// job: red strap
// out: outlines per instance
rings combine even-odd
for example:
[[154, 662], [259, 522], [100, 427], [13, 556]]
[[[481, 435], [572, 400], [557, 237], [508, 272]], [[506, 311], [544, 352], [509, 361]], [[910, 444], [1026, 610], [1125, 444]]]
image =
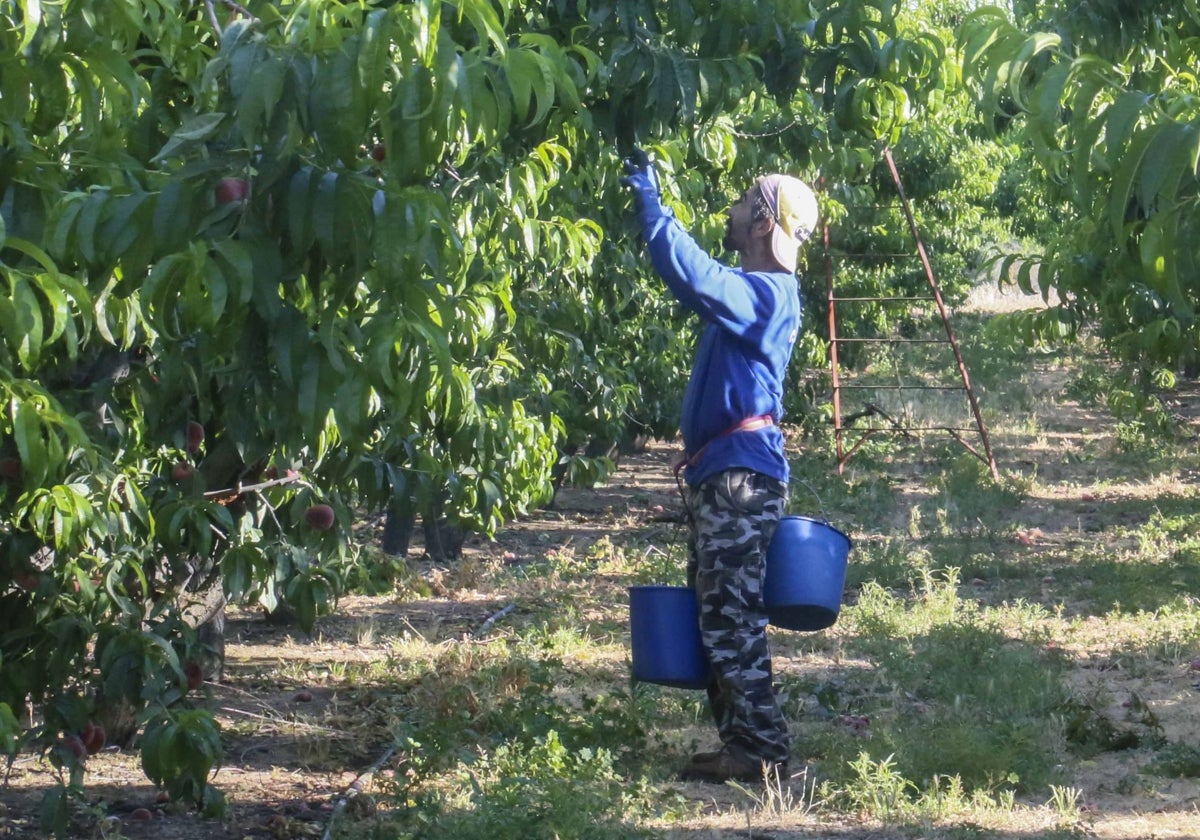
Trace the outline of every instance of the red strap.
[[673, 472], [677, 475], [686, 466], [692, 466], [697, 463], [703, 453], [713, 441], [740, 432], [756, 431], [772, 425], [776, 422], [771, 414], [763, 414], [744, 419], [738, 423], [714, 437], [694, 454], [690, 455], [685, 451], [678, 454], [672, 465]]

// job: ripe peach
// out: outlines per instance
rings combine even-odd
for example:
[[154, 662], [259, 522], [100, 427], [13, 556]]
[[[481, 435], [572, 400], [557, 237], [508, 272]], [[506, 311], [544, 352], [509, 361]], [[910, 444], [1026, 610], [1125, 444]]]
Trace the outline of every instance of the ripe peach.
[[139, 821], [148, 821], [153, 819], [153, 812], [146, 808], [138, 808], [133, 810], [130, 815], [132, 820]]
[[310, 507], [305, 511], [304, 516], [306, 523], [315, 530], [322, 531], [327, 530], [333, 526], [335, 519], [334, 511], [329, 505], [323, 504], [317, 504]]
[[173, 467], [171, 473], [172, 480], [178, 482], [182, 482], [191, 478], [195, 473], [195, 469], [191, 464], [184, 462], [178, 462]]
[[186, 438], [187, 442], [186, 447], [189, 453], [196, 453], [205, 439], [205, 430], [203, 425], [195, 421], [189, 421], [187, 425]]
[[216, 201], [220, 204], [226, 204], [245, 201], [248, 197], [250, 188], [249, 182], [244, 179], [235, 177], [226, 177], [219, 180], [214, 190]]
[[88, 755], [92, 755], [102, 750], [106, 742], [106, 731], [104, 726], [89, 722], [84, 728], [81, 734], [81, 739]]
[[193, 661], [190, 661], [185, 664], [184, 669], [188, 690], [193, 691], [198, 689], [204, 684], [204, 677], [203, 672], [199, 664]]
[[377, 162], [381, 162], [385, 160], [386, 156], [386, 146], [382, 143], [376, 143], [370, 152], [370, 157]]
[[81, 761], [86, 760], [88, 753], [87, 749], [82, 740], [77, 735], [66, 735], [60, 740], [59, 745], [76, 760]]

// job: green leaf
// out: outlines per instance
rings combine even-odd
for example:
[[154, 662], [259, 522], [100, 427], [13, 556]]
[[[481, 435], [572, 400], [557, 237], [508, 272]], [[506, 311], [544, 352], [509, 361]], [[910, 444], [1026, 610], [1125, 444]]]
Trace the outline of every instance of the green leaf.
[[320, 179], [314, 177], [316, 173], [311, 167], [303, 167], [294, 174], [289, 184], [288, 193], [287, 215], [288, 231], [292, 247], [299, 252], [304, 252], [310, 248], [315, 237], [314, 227], [312, 222], [313, 208]]
[[12, 278], [12, 301], [16, 317], [15, 333], [8, 336], [9, 342], [13, 345], [19, 360], [26, 370], [31, 371], [36, 367], [42, 353], [44, 336], [41, 306], [32, 288], [23, 276], [17, 275]]
[[524, 120], [530, 114], [534, 83], [540, 74], [536, 64], [536, 60], [528, 50], [519, 49], [511, 51], [507, 58], [506, 73], [513, 99], [516, 114]]
[[1111, 228], [1118, 241], [1124, 241], [1126, 219], [1137, 181], [1147, 149], [1157, 133], [1157, 129], [1151, 128], [1136, 133], [1129, 144], [1114, 177], [1110, 200], [1109, 212]]
[[1139, 203], [1144, 207], [1164, 211], [1170, 210], [1174, 205], [1183, 177], [1191, 174], [1191, 165], [1194, 158], [1197, 132], [1194, 126], [1171, 122], [1164, 125], [1157, 132], [1147, 148], [1145, 155], [1145, 163], [1138, 177], [1137, 192]]
[[316, 238], [328, 260], [337, 263], [336, 256], [340, 244], [335, 237], [334, 220], [337, 213], [336, 192], [339, 176], [337, 172], [330, 171], [322, 174], [317, 185], [317, 191], [313, 207], [313, 224]]
[[481, 42], [488, 43], [502, 59], [507, 51], [507, 38], [503, 23], [496, 13], [493, 0], [457, 0], [456, 4], [459, 8], [459, 21], [465, 16], [474, 27]]
[[25, 0], [23, 7], [23, 35], [16, 51], [19, 53], [24, 51], [32, 42], [43, 19], [41, 0]]
[[220, 561], [224, 592], [231, 603], [239, 603], [248, 594], [254, 578], [255, 560], [258, 554], [257, 550], [250, 546], [238, 546], [225, 552]]
[[213, 242], [213, 247], [218, 263], [222, 265], [227, 287], [233, 289], [233, 298], [240, 308], [251, 301], [254, 291], [254, 266], [252, 257], [245, 245], [236, 240], [226, 239]]
[[262, 135], [269, 127], [275, 111], [283, 98], [284, 86], [290, 71], [289, 60], [276, 55], [271, 55], [254, 64], [253, 81], [243, 92], [234, 111], [245, 143], [252, 147], [262, 142]]
[[222, 112], [215, 112], [195, 115], [186, 118], [180, 127], [172, 135], [156, 155], [152, 158], [152, 162], [159, 162], [175, 154], [183, 153], [193, 144], [205, 141], [215, 136], [218, 132], [227, 115]]
[[154, 238], [159, 244], [163, 252], [168, 253], [182, 247], [189, 228], [189, 215], [184, 181], [178, 179], [168, 181], [156, 197], [151, 229]]
[[[70, 312], [67, 298], [62, 289], [50, 275], [40, 274], [32, 278], [34, 283], [46, 298], [52, 315], [52, 322], [51, 329], [45, 340], [47, 344], [55, 342], [66, 330], [70, 317]], [[76, 354], [74, 347], [68, 349], [69, 354], [73, 359]]]
[[48, 787], [42, 797], [39, 812], [40, 826], [45, 833], [52, 834], [56, 837], [67, 837], [71, 811], [67, 788], [61, 785]]
[[1010, 94], [1017, 107], [1024, 111], [1030, 110], [1025, 94], [1025, 73], [1031, 61], [1043, 52], [1056, 49], [1062, 45], [1062, 37], [1057, 33], [1035, 33], [1030, 35], [1017, 53], [1012, 59], [1008, 72]]
[[1138, 128], [1150, 102], [1151, 96], [1140, 91], [1127, 91], [1122, 94], [1104, 111], [1102, 121], [1105, 126], [1105, 141], [1109, 159], [1112, 163], [1121, 160], [1124, 156], [1124, 149], [1132, 132]]
[[42, 427], [37, 406], [30, 399], [19, 403], [12, 418], [14, 440], [16, 444], [23, 470], [29, 483], [34, 486], [42, 484], [48, 472], [47, 451], [42, 436]]

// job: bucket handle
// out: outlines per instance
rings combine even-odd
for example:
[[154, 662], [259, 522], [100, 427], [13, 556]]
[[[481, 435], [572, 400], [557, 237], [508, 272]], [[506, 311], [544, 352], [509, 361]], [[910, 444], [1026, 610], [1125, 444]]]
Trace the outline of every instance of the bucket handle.
[[790, 478], [790, 483], [799, 484], [806, 488], [813, 496], [816, 500], [821, 515], [821, 519], [824, 524], [831, 524], [825, 510], [822, 498], [811, 484], [803, 479], [793, 474]]

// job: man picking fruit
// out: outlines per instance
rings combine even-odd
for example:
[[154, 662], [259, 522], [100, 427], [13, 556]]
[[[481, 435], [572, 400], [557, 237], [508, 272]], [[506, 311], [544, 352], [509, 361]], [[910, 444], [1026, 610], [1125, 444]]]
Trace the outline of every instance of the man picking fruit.
[[679, 301], [705, 321], [684, 398], [681, 425], [685, 452], [677, 468], [685, 470], [681, 490], [690, 521], [688, 580], [698, 594], [701, 638], [712, 668], [707, 693], [722, 746], [717, 751], [695, 754], [679, 776], [686, 781], [762, 780], [765, 774], [786, 773], [790, 738], [773, 687], [763, 590], [767, 550], [785, 508], [789, 471], [778, 422], [782, 413], [783, 380], [799, 330], [801, 312], [796, 271], [799, 248], [814, 233], [818, 214], [816, 198], [806, 184], [789, 175], [771, 174], [758, 178], [729, 210], [723, 247], [740, 255], [740, 268], [729, 267], [703, 251], [662, 203], [655, 167], [642, 149], [635, 149], [625, 164], [623, 183], [630, 189], [653, 266]]

